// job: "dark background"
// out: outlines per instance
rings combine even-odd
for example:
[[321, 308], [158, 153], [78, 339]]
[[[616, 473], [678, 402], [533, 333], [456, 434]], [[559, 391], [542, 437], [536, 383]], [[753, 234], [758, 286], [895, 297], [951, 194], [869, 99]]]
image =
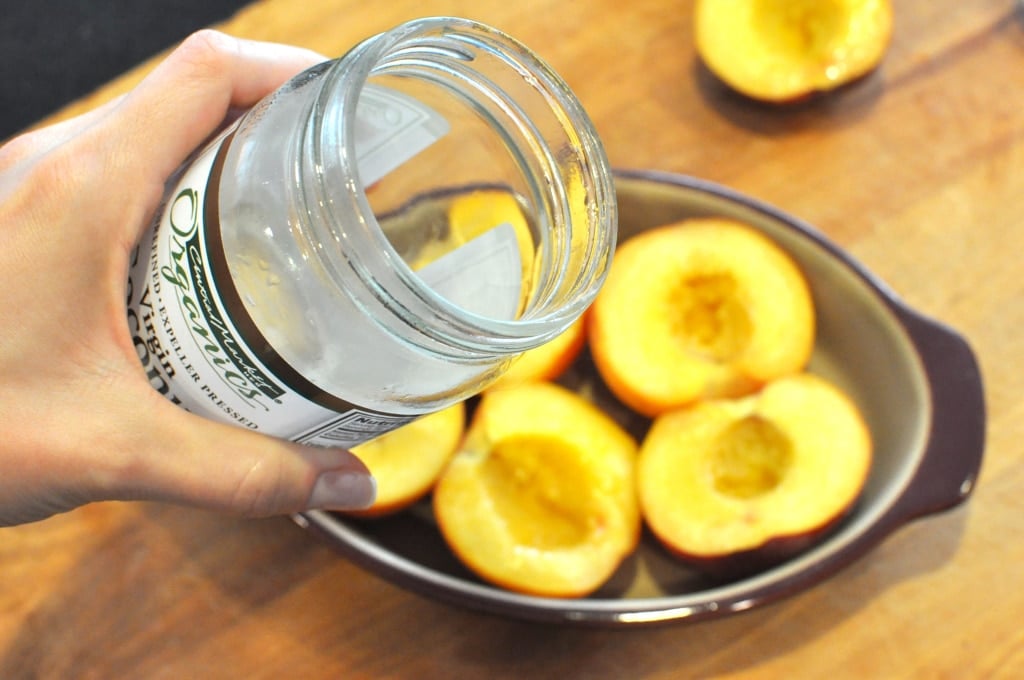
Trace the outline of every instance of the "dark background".
[[0, 141], [5, 139], [155, 54], [176, 43], [195, 30], [226, 19], [246, 4], [246, 0], [0, 0]]

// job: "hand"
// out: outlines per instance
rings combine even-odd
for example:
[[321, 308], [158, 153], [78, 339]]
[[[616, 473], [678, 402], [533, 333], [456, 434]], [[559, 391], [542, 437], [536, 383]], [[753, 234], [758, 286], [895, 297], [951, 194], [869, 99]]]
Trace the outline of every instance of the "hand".
[[297, 48], [238, 40], [210, 30], [192, 35], [129, 94], [79, 117], [14, 138], [0, 149], [0, 526], [29, 522], [94, 501], [140, 499], [167, 501], [252, 516], [279, 514], [313, 508], [363, 508], [372, 503], [376, 487], [365, 466], [348, 451], [301, 446], [194, 416], [164, 399], [147, 383], [128, 331], [125, 306], [128, 259], [140, 235], [148, 228], [167, 179], [189, 153], [217, 130], [233, 108], [247, 108], [299, 71], [323, 60], [322, 56]]

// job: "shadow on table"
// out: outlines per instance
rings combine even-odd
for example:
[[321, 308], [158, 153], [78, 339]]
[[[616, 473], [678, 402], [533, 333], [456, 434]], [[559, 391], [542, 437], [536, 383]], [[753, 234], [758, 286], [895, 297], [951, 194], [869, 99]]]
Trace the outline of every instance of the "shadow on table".
[[771, 136], [813, 129], [842, 127], [854, 124], [868, 114], [884, 93], [885, 87], [883, 73], [872, 72], [831, 92], [813, 94], [799, 101], [777, 104], [756, 101], [730, 89], [709, 70], [700, 59], [695, 59], [692, 70], [698, 90], [705, 101], [716, 113], [736, 126], [758, 134]]

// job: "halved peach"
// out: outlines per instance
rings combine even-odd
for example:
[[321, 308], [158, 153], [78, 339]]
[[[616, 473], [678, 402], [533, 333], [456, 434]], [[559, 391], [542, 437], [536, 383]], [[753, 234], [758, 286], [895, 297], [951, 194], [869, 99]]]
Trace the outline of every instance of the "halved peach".
[[367, 465], [377, 482], [377, 499], [369, 509], [349, 513], [357, 516], [374, 517], [394, 513], [411, 505], [427, 494], [458, 447], [464, 433], [465, 419], [465, 404], [460, 402], [452, 406], [422, 417], [394, 430], [353, 448], [353, 452]]
[[711, 72], [735, 90], [755, 99], [772, 102], [797, 101], [813, 93], [831, 90], [867, 74], [879, 65], [889, 44], [892, 32], [893, 14], [890, 0], [698, 0], [695, 7], [695, 42], [698, 53]]
[[553, 597], [585, 596], [603, 584], [638, 543], [641, 524], [635, 486], [636, 441], [603, 412], [578, 395], [555, 384], [540, 382], [489, 392], [482, 397], [463, 444], [435, 487], [432, 506], [444, 539], [465, 565], [485, 580], [514, 591]]
[[858, 499], [871, 466], [872, 446], [869, 431], [856, 405], [839, 389], [820, 377], [805, 373], [779, 379], [766, 386], [759, 394], [739, 399], [709, 401], [657, 417], [642, 444], [638, 462], [638, 486], [642, 512], [655, 537], [674, 555], [716, 574], [734, 576], [759, 570], [785, 559], [810, 546], [841, 519]]
[[814, 343], [815, 316], [812, 298], [805, 278], [793, 260], [768, 237], [746, 225], [726, 219], [709, 218], [688, 220], [647, 231], [624, 242], [618, 249], [605, 284], [590, 310], [589, 339], [595, 364], [606, 384], [619, 399], [643, 415], [654, 416], [700, 399], [741, 396], [752, 392], [771, 379], [801, 370], [809, 359]]
[[497, 381], [487, 388], [489, 390], [502, 389], [528, 382], [549, 381], [557, 379], [572, 363], [580, 353], [585, 343], [586, 336], [584, 317], [581, 316], [562, 333], [549, 342], [523, 353]]

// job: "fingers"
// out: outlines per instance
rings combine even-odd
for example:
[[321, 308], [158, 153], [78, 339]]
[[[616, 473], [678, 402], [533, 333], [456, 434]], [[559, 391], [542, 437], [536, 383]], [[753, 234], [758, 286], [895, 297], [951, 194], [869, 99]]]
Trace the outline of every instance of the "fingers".
[[211, 30], [202, 30], [190, 36], [148, 75], [125, 99], [111, 117], [119, 131], [118, 138], [126, 140], [129, 147], [122, 149], [122, 157], [126, 163], [165, 178], [175, 170], [189, 154], [215, 131], [232, 108], [250, 107], [299, 72], [325, 60], [324, 56], [297, 47], [239, 39]]
[[[361, 509], [373, 504], [376, 486], [366, 467], [350, 451], [306, 447], [197, 417], [166, 403], [146, 445], [143, 474], [121, 480], [124, 493], [251, 516], [263, 516], [313, 509]], [[121, 150], [120, 167], [137, 169], [129, 174], [154, 177], [162, 181], [220, 126], [231, 111], [250, 107], [300, 71], [324, 60], [320, 55], [298, 48], [240, 40], [213, 31], [202, 31], [190, 37], [151, 73], [108, 118], [119, 130], [118, 137], [136, 145]]]
[[[0, 470], [0, 523], [35, 519], [94, 500], [140, 498], [163, 500], [248, 515], [272, 515], [314, 508], [353, 509], [366, 507], [374, 501], [375, 485], [365, 466], [348, 451], [305, 447], [197, 417], [167, 402], [146, 383], [124, 325], [124, 278], [130, 238], [144, 228], [168, 177], [236, 109], [249, 107], [303, 69], [322, 61], [323, 57], [302, 49], [235, 39], [209, 30], [190, 37], [129, 94], [85, 115], [22, 136], [0, 149], [0, 188], [8, 218], [5, 275], [12, 283], [23, 279], [33, 284], [14, 288], [33, 292], [20, 300], [61, 300], [64, 307], [33, 306], [38, 309], [73, 310], [74, 314], [35, 315], [33, 323], [48, 332], [33, 334], [19, 317], [21, 331], [5, 349], [16, 377], [32, 376], [18, 385], [6, 380], [15, 403], [36, 403], [32, 395], [89, 394], [87, 409], [75, 400], [75, 418], [62, 419], [60, 427], [48, 428], [38, 423], [40, 414], [63, 412], [49, 401], [26, 411], [20, 439], [5, 420], [5, 451], [13, 466]], [[20, 276], [32, 264], [72, 262], [72, 276], [50, 277], [48, 287]], [[81, 319], [71, 360], [64, 331], [46, 320]], [[96, 229], [109, 225], [117, 227], [108, 239]], [[33, 338], [46, 344], [27, 350]], [[121, 367], [129, 378], [115, 379]]]
[[113, 496], [165, 501], [253, 517], [283, 514], [312, 509], [346, 510], [363, 509], [373, 504], [376, 492], [375, 482], [364, 464], [349, 451], [304, 446], [248, 431], [239, 427], [217, 423], [187, 413], [168, 403], [162, 426], [150, 428], [143, 464], [135, 463], [125, 468], [119, 483], [125, 493], [114, 492]]

